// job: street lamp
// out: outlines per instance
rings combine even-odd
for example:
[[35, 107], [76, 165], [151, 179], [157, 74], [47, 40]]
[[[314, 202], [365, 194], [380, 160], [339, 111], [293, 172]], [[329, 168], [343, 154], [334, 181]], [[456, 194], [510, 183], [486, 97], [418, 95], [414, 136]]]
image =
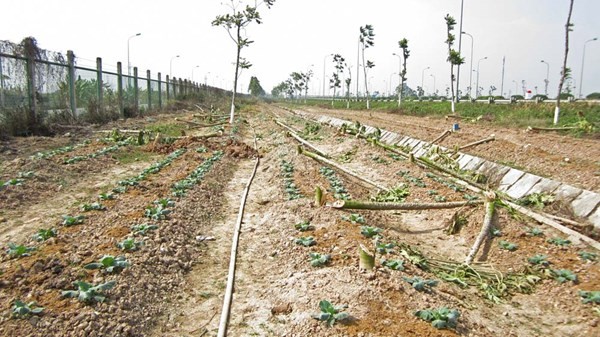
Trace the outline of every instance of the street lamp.
[[588, 42], [597, 41], [598, 39], [597, 37], [586, 41], [584, 44], [583, 54], [582, 56], [581, 73], [580, 77], [579, 94], [579, 98], [583, 98], [582, 95], [583, 78], [584, 70], [584, 63], [585, 59], [586, 45]]
[[197, 68], [199, 68], [199, 65], [196, 65], [196, 66], [192, 68], [192, 75], [191, 79], [193, 83], [194, 80], [194, 70]]
[[436, 93], [436, 77], [432, 74], [429, 75], [432, 77], [433, 77], [433, 96], [437, 96]]
[[128, 71], [128, 75], [131, 76], [131, 72], [130, 55], [130, 41], [131, 39], [141, 35], [141, 33], [137, 33], [137, 34], [130, 36], [127, 41], [127, 53]]
[[392, 90], [392, 76], [397, 74], [395, 73], [391, 73], [389, 79], [389, 96], [391, 96]]
[[332, 54], [328, 54], [324, 56], [323, 69], [323, 81], [322, 96], [325, 97], [325, 87], [326, 85], [325, 80], [326, 74], [325, 76], [326, 70], [326, 61], [327, 57], [332, 56], [334, 55]]
[[474, 39], [472, 35], [463, 31], [462, 34], [469, 36], [471, 39], [471, 47], [470, 66], [470, 77], [469, 86], [470, 90], [469, 95], [472, 100], [472, 83], [473, 63], [473, 53]]
[[479, 77], [480, 71], [479, 73], [480, 67], [480, 63], [483, 59], [484, 60], [488, 58], [486, 55], [486, 57], [479, 59], [477, 69], [476, 90], [476, 98], [478, 98], [480, 93], [479, 92]]
[[430, 69], [429, 65], [428, 67], [424, 68], [422, 71], [422, 78], [421, 85], [421, 89], [424, 93], [424, 74], [425, 70]]
[[[402, 84], [401, 63], [402, 59], [402, 57], [401, 56], [395, 53], [393, 53], [393, 55], [398, 57], [399, 59], [399, 68], [398, 72], [399, 80], [399, 85], [398, 100], [399, 108], [400, 106], [401, 93], [403, 89]], [[390, 85], [391, 87], [391, 82]]]
[[170, 61], [170, 68], [169, 75], [171, 79], [172, 77], [172, 63], [173, 59], [181, 57], [179, 56], [181, 55], [177, 55], [173, 57], [172, 57]]
[[548, 81], [549, 73], [549, 63], [543, 60], [541, 60], [541, 64], [542, 63], [546, 64], [547, 70], [546, 78], [544, 82], [545, 82], [545, 95], [548, 96], [548, 89], [549, 79]]

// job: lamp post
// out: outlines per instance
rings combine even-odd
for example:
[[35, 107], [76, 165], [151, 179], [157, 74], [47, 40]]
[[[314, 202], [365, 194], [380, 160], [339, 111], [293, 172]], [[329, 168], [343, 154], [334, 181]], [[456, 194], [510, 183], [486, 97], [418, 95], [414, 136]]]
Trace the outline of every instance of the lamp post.
[[181, 55], [177, 55], [173, 57], [172, 57], [170, 61], [170, 67], [169, 76], [172, 80], [172, 65], [173, 59], [181, 57], [179, 56]]
[[436, 77], [432, 74], [429, 75], [432, 77], [433, 77], [433, 95], [434, 97], [437, 96], [436, 93]]
[[194, 70], [197, 68], [199, 68], [199, 65], [196, 65], [196, 66], [192, 68], [192, 75], [191, 79], [193, 83], [194, 80]]
[[422, 71], [422, 78], [421, 85], [421, 89], [424, 93], [424, 74], [425, 70], [430, 69], [429, 65], [428, 67], [424, 68]]
[[547, 70], [546, 79], [544, 80], [545, 84], [545, 95], [548, 96], [548, 89], [549, 79], [548, 81], [549, 75], [549, 63], [543, 60], [541, 60], [541, 64], [542, 63], [546, 64]]
[[325, 89], [326, 85], [325, 80], [326, 74], [325, 76], [326, 70], [326, 61], [327, 57], [334, 55], [332, 54], [328, 54], [324, 56], [323, 69], [323, 81], [322, 96], [325, 97]]
[[584, 68], [585, 54], [586, 50], [586, 46], [588, 42], [596, 41], [599, 39], [596, 37], [591, 39], [590, 39], [585, 42], [583, 51], [581, 69], [580, 79], [579, 92], [579, 98], [583, 98], [582, 93], [583, 80]]
[[131, 72], [130, 55], [130, 41], [131, 39], [141, 35], [141, 33], [137, 33], [137, 34], [130, 36], [127, 41], [127, 55], [128, 71], [128, 75], [131, 76]]
[[391, 96], [392, 90], [392, 76], [395, 75], [396, 75], [396, 73], [392, 73], [391, 75], [390, 73], [389, 82], [389, 96]]
[[479, 77], [480, 71], [479, 73], [480, 67], [480, 63], [483, 59], [484, 60], [488, 58], [486, 55], [486, 57], [479, 59], [477, 69], [476, 89], [476, 98], [478, 98], [480, 93], [479, 92]]
[[399, 59], [399, 68], [398, 72], [399, 80], [399, 85], [398, 100], [399, 108], [400, 106], [401, 92], [403, 91], [402, 82], [402, 72], [401, 65], [402, 57], [399, 55], [395, 53], [393, 53], [393, 55], [398, 57]]
[[464, 32], [462, 32], [460, 33], [469, 36], [471, 39], [471, 47], [470, 66], [469, 86], [470, 90], [469, 95], [471, 99], [473, 98], [472, 95], [472, 83], [473, 63], [473, 55], [474, 39], [472, 35], [468, 33]]

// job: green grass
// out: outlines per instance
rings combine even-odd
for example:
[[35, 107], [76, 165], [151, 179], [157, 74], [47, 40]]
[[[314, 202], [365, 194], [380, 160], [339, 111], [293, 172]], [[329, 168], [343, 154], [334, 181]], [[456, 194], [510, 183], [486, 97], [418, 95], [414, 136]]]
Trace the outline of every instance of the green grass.
[[167, 124], [159, 123], [146, 126], [146, 130], [156, 133], [160, 133], [164, 136], [170, 137], [174, 137], [181, 136], [181, 131], [186, 130], [186, 125], [174, 123], [165, 123]]
[[112, 156], [121, 164], [130, 164], [136, 162], [143, 162], [150, 161], [153, 156], [153, 154], [134, 147], [126, 151], [120, 151]]

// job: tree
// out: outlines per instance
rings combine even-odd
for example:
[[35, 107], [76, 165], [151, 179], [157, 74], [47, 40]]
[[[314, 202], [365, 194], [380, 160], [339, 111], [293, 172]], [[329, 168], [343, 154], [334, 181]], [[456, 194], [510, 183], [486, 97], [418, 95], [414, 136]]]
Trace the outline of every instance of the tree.
[[334, 92], [332, 97], [332, 101], [331, 103], [333, 108], [336, 91], [337, 88], [341, 88], [341, 81], [339, 73], [342, 72], [342, 75], [343, 74], [345, 66], [345, 59], [339, 54], [335, 54], [333, 58], [333, 60], [335, 71], [333, 74], [332, 78], [330, 80], [330, 88], [333, 88]]
[[365, 82], [365, 89], [367, 101], [367, 109], [370, 109], [370, 100], [368, 88], [368, 84], [367, 69], [372, 69], [375, 65], [374, 63], [368, 60], [365, 61], [365, 49], [369, 48], [374, 46], [374, 39], [375, 35], [374, 33], [374, 29], [372, 25], [367, 24], [364, 27], [360, 26], [360, 33], [359, 40], [361, 48], [362, 60]]
[[286, 82], [282, 82], [277, 85], [271, 90], [271, 95], [274, 97], [279, 97], [283, 95], [284, 97], [287, 90], [287, 86]]
[[408, 49], [408, 42], [406, 38], [403, 38], [403, 39], [399, 41], [399, 46], [402, 50], [403, 58], [403, 68], [400, 74], [401, 82], [400, 89], [402, 89], [398, 91], [398, 107], [401, 107], [402, 93], [403, 93], [404, 85], [407, 79], [406, 74], [407, 74], [407, 70], [406, 65], [407, 59], [410, 55], [410, 51]]
[[348, 69], [348, 78], [345, 79], [346, 89], [346, 108], [349, 109], [350, 101], [350, 87], [352, 79], [351, 78], [351, 69], [346, 64], [346, 66]]
[[249, 85], [248, 90], [252, 96], [257, 96], [255, 97], [263, 96], [266, 94], [259, 81], [256, 76], [252, 76]]
[[304, 88], [304, 101], [305, 105], [307, 101], [307, 93], [309, 88], [308, 84], [310, 83], [310, 79], [311, 79], [313, 75], [313, 71], [311, 70], [309, 70], [309, 71], [305, 73], [301, 73], [303, 77], [305, 83]]
[[451, 16], [447, 14], [444, 19], [445, 19], [447, 28], [447, 39], [445, 42], [448, 46], [448, 56], [447, 60], [450, 64], [450, 70], [451, 80], [450, 84], [451, 90], [451, 110], [453, 114], [455, 111], [455, 101], [454, 84], [455, 79], [454, 72], [454, 65], [460, 65], [464, 63], [464, 58], [461, 57], [460, 53], [452, 48], [455, 40], [455, 36], [452, 32], [456, 23], [455, 19]]
[[565, 26], [565, 47], [564, 58], [561, 73], [561, 77], [559, 83], [558, 92], [558, 96], [556, 102], [554, 117], [554, 125], [558, 124], [560, 111], [560, 103], [561, 99], [560, 95], [562, 92], [562, 88], [565, 81], [570, 75], [570, 70], [567, 66], [567, 61], [569, 49], [569, 34], [572, 30], [573, 24], [571, 23], [571, 19], [574, 2], [574, 0], [571, 0], [568, 13], [567, 22]]
[[234, 0], [230, 0], [229, 6], [231, 10], [231, 14], [218, 15], [212, 22], [212, 26], [220, 26], [224, 28], [236, 46], [236, 60], [234, 82], [232, 94], [230, 117], [230, 124], [232, 124], [234, 119], [236, 91], [240, 72], [240, 69], [247, 69], [252, 65], [241, 57], [241, 49], [248, 46], [254, 42], [245, 37], [246, 28], [252, 23], [262, 24], [262, 20], [258, 11], [258, 6], [263, 3], [269, 8], [274, 4], [275, 0], [264, 0], [260, 3], [257, 3], [253, 6], [248, 5], [243, 9], [238, 8], [241, 3], [235, 3]]

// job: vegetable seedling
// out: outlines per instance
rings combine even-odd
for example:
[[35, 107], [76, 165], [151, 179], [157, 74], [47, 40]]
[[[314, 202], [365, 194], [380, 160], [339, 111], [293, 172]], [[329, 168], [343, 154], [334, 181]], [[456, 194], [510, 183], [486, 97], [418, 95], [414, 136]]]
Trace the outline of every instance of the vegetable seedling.
[[52, 228], [48, 229], [39, 229], [37, 233], [33, 235], [33, 239], [39, 242], [42, 242], [48, 239], [57, 235], [57, 233], [56, 229]]
[[404, 261], [402, 260], [389, 260], [383, 259], [381, 262], [382, 265], [393, 270], [397, 270], [402, 271], [404, 270]]
[[331, 259], [331, 255], [328, 254], [312, 253], [313, 252], [309, 253], [310, 261], [311, 266], [316, 267], [320, 267], [326, 265]]
[[530, 227], [527, 231], [527, 235], [532, 236], [541, 236], [543, 235], [543, 231], [539, 228], [535, 227], [531, 228]]
[[71, 216], [67, 215], [63, 215], [63, 220], [62, 225], [69, 227], [75, 225], [82, 224], [85, 217], [83, 215]]
[[135, 234], [145, 235], [148, 231], [158, 229], [158, 226], [153, 224], [143, 223], [145, 224], [141, 224], [132, 226], [132, 230], [134, 233]]
[[377, 253], [382, 254], [391, 254], [395, 252], [394, 249], [397, 245], [394, 243], [386, 243], [388, 244], [377, 242], [376, 245], [376, 249]]
[[383, 230], [383, 229], [375, 227], [369, 226], [361, 226], [361, 234], [366, 237], [369, 238], [371, 238], [377, 236], [379, 237], [379, 235]]
[[314, 230], [314, 226], [311, 225], [309, 221], [304, 221], [294, 225], [295, 229], [302, 232], [307, 231]]
[[117, 244], [117, 247], [124, 251], [134, 251], [138, 249], [139, 247], [143, 245], [143, 242], [136, 241], [132, 238], [128, 239], [126, 239], [121, 242]]
[[168, 214], [170, 214], [172, 210], [165, 209], [160, 205], [159, 205], [155, 207], [151, 206], [146, 207], [145, 211], [144, 216], [153, 220], [163, 220], [168, 218]]
[[547, 242], [558, 246], [566, 246], [572, 243], [571, 242], [571, 241], [566, 239], [558, 238], [550, 238], [552, 239], [548, 239]]
[[461, 314], [455, 309], [450, 309], [443, 307], [438, 309], [434, 309], [420, 310], [415, 312], [415, 316], [416, 316], [428, 322], [431, 322], [432, 326], [438, 329], [455, 328], [457, 324], [457, 321]]
[[13, 318], [22, 318], [27, 317], [31, 315], [37, 315], [41, 313], [44, 309], [43, 307], [39, 307], [36, 302], [32, 302], [26, 303], [16, 299], [11, 310]]
[[552, 273], [555, 279], [560, 283], [564, 283], [568, 281], [572, 281], [574, 283], [578, 282], [577, 281], [577, 276], [569, 270], [567, 269], [562, 269], [554, 270], [553, 268]]
[[582, 251], [578, 253], [579, 257], [585, 261], [592, 261], [592, 262], [597, 260], [597, 254], [595, 253], [583, 251]]
[[21, 186], [24, 181], [24, 179], [14, 178], [3, 183], [3, 186]]
[[501, 230], [497, 228], [493, 228], [491, 232], [492, 236], [497, 237], [503, 236], [502, 235], [502, 234]]
[[335, 306], [330, 302], [326, 300], [321, 300], [319, 303], [319, 307], [321, 312], [317, 314], [313, 314], [312, 317], [318, 320], [327, 322], [328, 326], [332, 327], [336, 321], [341, 321], [347, 319], [349, 316], [349, 314], [341, 311], [347, 308], [347, 305]]
[[510, 251], [515, 251], [518, 247], [518, 245], [504, 240], [502, 240], [499, 242], [499, 246], [503, 249]]
[[163, 208], [173, 207], [175, 206], [175, 202], [169, 198], [160, 198], [162, 199], [155, 200], [153, 203], [162, 207]]
[[435, 196], [434, 199], [437, 202], [446, 202], [447, 200], [445, 196], [437, 195], [439, 196]]
[[600, 291], [579, 291], [579, 294], [582, 298], [582, 302], [586, 304], [588, 303], [599, 304], [600, 304]]
[[414, 289], [418, 291], [427, 291], [438, 284], [438, 281], [434, 280], [430, 280], [422, 279], [418, 277], [411, 278], [407, 277], [403, 277], [403, 281], [404, 280], [410, 284], [411, 284]]
[[529, 258], [528, 257], [528, 262], [533, 265], [536, 265], [547, 266], [551, 263], [547, 260], [547, 256], [545, 255], [538, 254], [534, 256]]
[[84, 211], [87, 212], [87, 211], [100, 210], [106, 210], [106, 207], [99, 203], [99, 202], [95, 202], [91, 204], [83, 204], [81, 208], [83, 212]]
[[63, 297], [72, 298], [77, 298], [78, 300], [87, 304], [90, 304], [94, 302], [104, 302], [105, 298], [104, 291], [108, 290], [114, 287], [117, 281], [111, 281], [95, 286], [91, 284], [82, 281], [78, 281], [73, 284], [79, 289], [75, 290], [63, 291], [62, 294]]
[[16, 258], [24, 257], [32, 255], [29, 253], [33, 251], [37, 248], [33, 247], [27, 247], [23, 245], [17, 245], [13, 243], [8, 243], [8, 248], [7, 253], [10, 257], [15, 258]]
[[99, 195], [99, 199], [102, 200], [113, 200], [114, 198], [114, 194], [110, 193], [102, 193]]
[[97, 262], [88, 264], [83, 267], [86, 269], [102, 269], [107, 273], [111, 274], [112, 273], [117, 273], [121, 271], [130, 265], [128, 261], [123, 256], [119, 256], [115, 257], [110, 255], [105, 255]]
[[363, 216], [357, 213], [353, 213], [348, 216], [343, 216], [342, 219], [350, 222], [353, 224], [366, 224], [366, 222]]
[[311, 246], [316, 245], [316, 242], [312, 236], [308, 236], [310, 237], [300, 237], [295, 240], [295, 243], [302, 246], [307, 247]]

